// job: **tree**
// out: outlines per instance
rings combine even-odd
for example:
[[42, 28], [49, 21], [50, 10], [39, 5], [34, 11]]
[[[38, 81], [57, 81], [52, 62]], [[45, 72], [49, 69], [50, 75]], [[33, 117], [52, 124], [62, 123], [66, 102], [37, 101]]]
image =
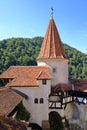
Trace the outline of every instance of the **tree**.
[[18, 120], [22, 120], [29, 121], [30, 115], [30, 114], [23, 105], [22, 101], [18, 106], [17, 108], [18, 110], [16, 116], [17, 121]]
[[[43, 39], [42, 37], [37, 37], [33, 38], [13, 38], [1, 41], [0, 42], [0, 74], [10, 66], [13, 65], [36, 65], [36, 59], [39, 53]], [[87, 54], [82, 53], [74, 48], [71, 47], [66, 44], [62, 44], [64, 45], [65, 52], [67, 56], [67, 57], [69, 60], [69, 77], [72, 78], [87, 78], [87, 69], [84, 68], [87, 68]]]
[[63, 125], [61, 117], [57, 112], [54, 111], [50, 112], [49, 117], [49, 118], [51, 130], [63, 130]]

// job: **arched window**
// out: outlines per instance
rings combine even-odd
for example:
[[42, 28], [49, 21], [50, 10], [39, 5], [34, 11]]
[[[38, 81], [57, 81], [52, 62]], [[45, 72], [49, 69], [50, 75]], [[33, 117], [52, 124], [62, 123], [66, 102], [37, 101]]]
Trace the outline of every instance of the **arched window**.
[[38, 99], [36, 97], [34, 100], [35, 105], [36, 104], [38, 104]]
[[41, 104], [44, 103], [44, 99], [42, 98], [40, 98], [40, 102]]

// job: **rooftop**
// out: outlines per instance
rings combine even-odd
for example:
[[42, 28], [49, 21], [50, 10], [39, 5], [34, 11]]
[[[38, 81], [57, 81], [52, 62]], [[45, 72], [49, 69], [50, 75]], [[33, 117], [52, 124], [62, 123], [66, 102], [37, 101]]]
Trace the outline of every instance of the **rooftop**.
[[30, 66], [13, 66], [9, 67], [1, 76], [0, 74], [0, 79], [14, 79], [10, 81], [8, 85], [11, 87], [37, 87], [39, 86], [37, 78], [38, 79], [49, 79], [47, 80], [51, 79], [50, 72], [49, 68], [47, 67]]
[[51, 58], [56, 59], [54, 58], [61, 59], [67, 59], [65, 54], [61, 40], [57, 29], [56, 26], [56, 25], [53, 18], [51, 18], [49, 22], [49, 23], [46, 34], [43, 41], [41, 49], [39, 55], [37, 59], [53, 59]]
[[0, 116], [4, 116], [2, 115], [7, 116], [8, 116], [18, 104], [22, 101], [23, 97], [18, 94], [11, 89], [6, 87], [2, 87], [4, 88], [0, 88], [0, 105], [1, 103], [0, 108]]
[[0, 130], [27, 130], [26, 125], [22, 123], [11, 118], [7, 118], [7, 117], [0, 116]]

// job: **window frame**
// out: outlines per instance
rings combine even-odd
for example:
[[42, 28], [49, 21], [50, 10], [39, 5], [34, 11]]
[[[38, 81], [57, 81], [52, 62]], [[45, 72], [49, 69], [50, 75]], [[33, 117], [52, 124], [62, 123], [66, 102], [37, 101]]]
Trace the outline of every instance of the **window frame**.
[[56, 71], [56, 67], [53, 67], [52, 72], [55, 73], [56, 73], [57, 69]]
[[35, 98], [34, 101], [35, 104], [38, 104], [38, 98]]
[[44, 99], [42, 98], [40, 98], [40, 104], [43, 104], [44, 103]]
[[47, 84], [47, 80], [45, 79], [43, 79], [42, 82], [43, 85], [46, 85]]

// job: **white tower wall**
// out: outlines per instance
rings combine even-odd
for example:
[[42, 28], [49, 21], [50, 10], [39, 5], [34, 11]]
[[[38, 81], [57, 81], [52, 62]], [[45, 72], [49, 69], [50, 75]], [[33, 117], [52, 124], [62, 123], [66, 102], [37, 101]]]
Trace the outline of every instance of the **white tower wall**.
[[[43, 60], [38, 60], [37, 62], [39, 67], [40, 66], [49, 66], [50, 68], [50, 72], [52, 76], [52, 86], [55, 86], [56, 84], [63, 83], [68, 83], [68, 60], [66, 59], [61, 60], [63, 59], [41, 59]], [[54, 71], [55, 68], [55, 73]]]

